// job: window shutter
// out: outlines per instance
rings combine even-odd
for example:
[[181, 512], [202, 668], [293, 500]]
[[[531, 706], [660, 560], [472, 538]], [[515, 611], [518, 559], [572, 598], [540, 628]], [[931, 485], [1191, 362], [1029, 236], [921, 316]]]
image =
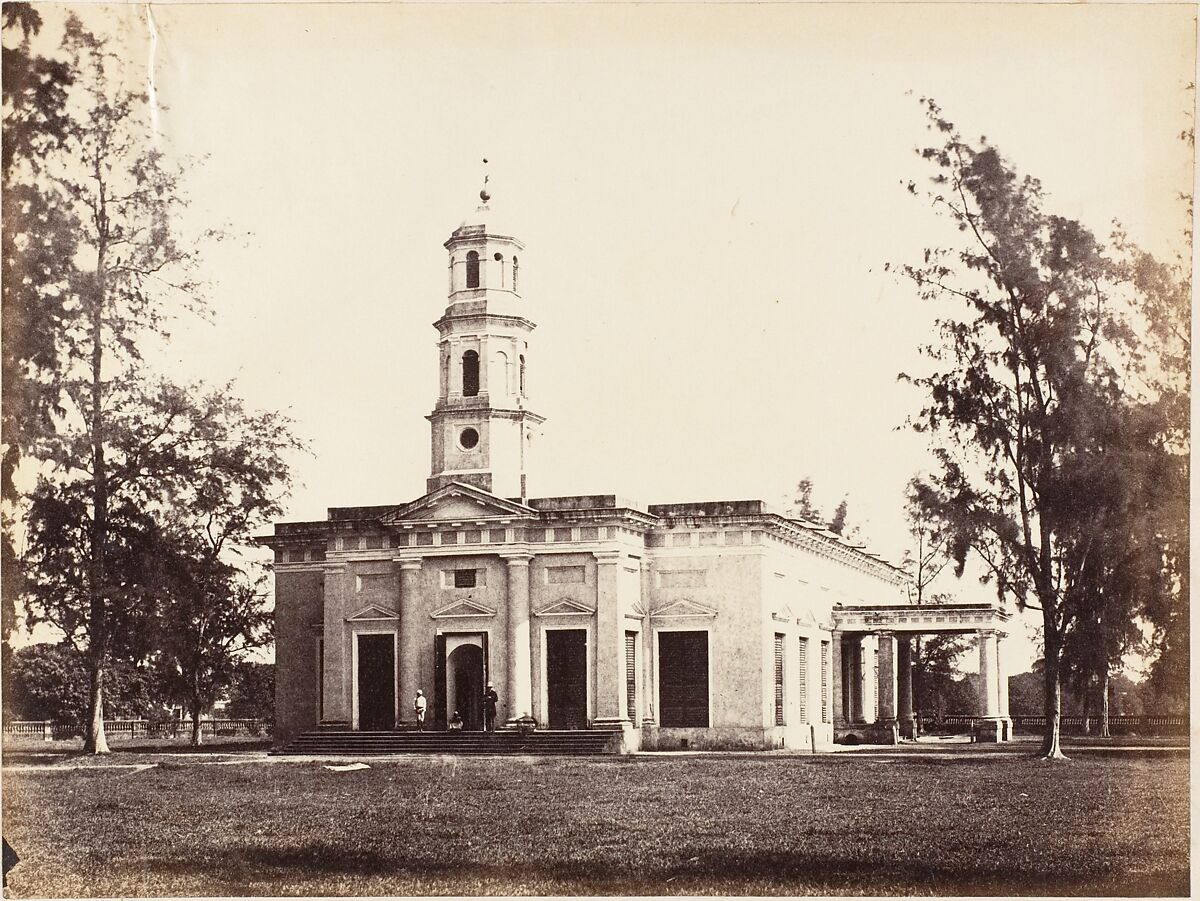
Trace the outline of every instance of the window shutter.
[[828, 709], [829, 699], [829, 649], [830, 643], [827, 641], [821, 641], [821, 719], [822, 723], [829, 723], [829, 713]]
[[636, 667], [636, 646], [637, 632], [626, 631], [625, 636], [625, 658], [627, 701], [627, 713], [629, 718], [635, 725], [637, 724]]
[[784, 698], [784, 635], [776, 633], [775, 638], [775, 687], [775, 725], [780, 726], [785, 725]]
[[798, 684], [799, 702], [799, 718], [802, 723], [808, 721], [807, 712], [807, 696], [808, 692], [807, 681], [807, 653], [808, 639], [804, 637], [799, 637], [799, 646]]

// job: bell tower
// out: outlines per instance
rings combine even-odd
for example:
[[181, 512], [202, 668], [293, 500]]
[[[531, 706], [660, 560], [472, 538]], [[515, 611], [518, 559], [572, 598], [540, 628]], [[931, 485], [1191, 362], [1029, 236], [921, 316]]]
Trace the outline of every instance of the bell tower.
[[448, 304], [441, 318], [433, 324], [439, 333], [439, 394], [431, 415], [431, 475], [427, 482], [428, 492], [454, 481], [470, 484], [505, 498], [527, 498], [526, 474], [530, 447], [544, 418], [527, 409], [528, 338], [536, 325], [528, 318], [520, 290], [520, 264], [524, 246], [492, 211], [486, 176], [479, 207], [444, 242], [448, 253]]

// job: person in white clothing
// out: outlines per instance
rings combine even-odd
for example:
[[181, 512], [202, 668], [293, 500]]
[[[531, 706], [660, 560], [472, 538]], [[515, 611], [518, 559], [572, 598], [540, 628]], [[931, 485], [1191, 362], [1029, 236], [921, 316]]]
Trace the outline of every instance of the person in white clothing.
[[413, 707], [418, 731], [423, 731], [427, 707], [427, 701], [422, 690], [418, 689], [414, 701]]

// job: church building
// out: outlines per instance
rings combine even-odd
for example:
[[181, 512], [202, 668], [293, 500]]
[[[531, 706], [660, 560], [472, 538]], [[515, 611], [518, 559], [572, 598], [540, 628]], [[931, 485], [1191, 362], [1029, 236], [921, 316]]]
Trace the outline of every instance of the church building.
[[440, 729], [458, 712], [465, 731], [484, 728], [484, 688], [494, 683], [501, 730], [522, 723], [550, 730], [610, 730], [619, 749], [821, 747], [837, 739], [894, 741], [913, 732], [909, 637], [924, 631], [972, 631], [981, 637], [984, 737], [1007, 737], [1007, 694], [995, 651], [1008, 615], [987, 605], [909, 606], [902, 571], [815, 523], [789, 518], [759, 501], [706, 500], [645, 506], [616, 495], [532, 497], [530, 451], [544, 421], [531, 407], [526, 374], [538, 371], [535, 327], [521, 293], [524, 243], [496, 222], [485, 190], [479, 208], [448, 237], [448, 301], [437, 322], [439, 390], [429, 414], [431, 466], [425, 495], [405, 502], [331, 508], [323, 521], [279, 523], [264, 542], [275, 550], [276, 740], [282, 744], [309, 730], [399, 731], [413, 726], [413, 699], [419, 690], [428, 699], [427, 728]]

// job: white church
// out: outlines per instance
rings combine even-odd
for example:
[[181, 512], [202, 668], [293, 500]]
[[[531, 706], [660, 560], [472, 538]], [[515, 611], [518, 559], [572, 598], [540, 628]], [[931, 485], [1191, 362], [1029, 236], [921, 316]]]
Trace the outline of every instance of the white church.
[[412, 701], [419, 689], [429, 701], [427, 729], [444, 729], [457, 711], [467, 732], [484, 728], [483, 692], [490, 681], [499, 696], [497, 726], [609, 732], [618, 750], [821, 748], [837, 740], [894, 742], [913, 733], [910, 639], [926, 632], [972, 632], [979, 638], [981, 703], [975, 734], [986, 741], [1008, 739], [1007, 682], [997, 654], [1009, 620], [1003, 609], [981, 604], [911, 607], [903, 571], [815, 523], [786, 517], [756, 499], [643, 505], [617, 495], [530, 497], [530, 448], [544, 422], [527, 395], [527, 372], [537, 369], [535, 326], [520, 290], [525, 244], [496, 220], [484, 190], [481, 204], [446, 240], [449, 297], [436, 323], [439, 388], [429, 419], [431, 464], [425, 496], [366, 507], [332, 507], [322, 521], [278, 523], [264, 543], [274, 549], [276, 594], [276, 740], [282, 745], [304, 732], [387, 732], [413, 729]]

